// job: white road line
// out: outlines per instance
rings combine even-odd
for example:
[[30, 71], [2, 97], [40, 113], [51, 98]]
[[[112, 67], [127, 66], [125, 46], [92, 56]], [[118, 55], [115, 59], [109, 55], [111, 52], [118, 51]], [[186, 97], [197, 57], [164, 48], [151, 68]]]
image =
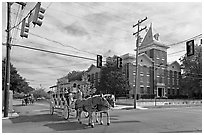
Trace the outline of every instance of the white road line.
[[[132, 108], [134, 108], [134, 106], [129, 106], [121, 105], [118, 105], [112, 109], [117, 109], [115, 110], [119, 109]], [[136, 106], [137, 109], [145, 110], [149, 108], [139, 107], [141, 106]]]

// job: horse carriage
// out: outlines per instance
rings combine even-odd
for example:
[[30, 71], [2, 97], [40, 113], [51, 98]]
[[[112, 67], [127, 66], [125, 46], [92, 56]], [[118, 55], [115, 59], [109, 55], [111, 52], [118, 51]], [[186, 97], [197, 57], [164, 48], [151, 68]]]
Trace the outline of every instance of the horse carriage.
[[110, 123], [110, 118], [109, 111], [111, 107], [114, 107], [115, 103], [115, 97], [112, 95], [96, 95], [89, 97], [86, 99], [78, 100], [73, 98], [74, 96], [70, 93], [61, 93], [57, 92], [59, 93], [52, 93], [50, 99], [50, 113], [52, 116], [56, 109], [62, 110], [61, 111], [62, 115], [66, 120], [71, 116], [69, 115], [75, 113], [76, 118], [78, 119], [79, 123], [83, 123], [81, 121], [81, 117], [82, 111], [85, 117], [85, 118], [89, 118], [89, 125], [94, 128], [93, 115], [95, 111], [96, 121], [96, 123], [98, 119], [97, 117], [97, 113], [101, 114], [100, 115], [100, 121], [99, 119], [100, 124], [104, 124], [102, 122], [102, 113], [106, 113], [107, 115], [107, 125], [111, 124]]
[[53, 115], [55, 110], [57, 109], [62, 110], [62, 114], [65, 119], [68, 119], [70, 115], [70, 113], [74, 108], [74, 101], [73, 103], [70, 97], [70, 94], [68, 93], [52, 93], [50, 97], [50, 114], [52, 114]]
[[26, 94], [28, 95], [24, 95], [22, 99], [22, 105], [28, 106], [26, 105], [30, 104], [33, 104], [34, 102], [34, 98], [32, 94]]

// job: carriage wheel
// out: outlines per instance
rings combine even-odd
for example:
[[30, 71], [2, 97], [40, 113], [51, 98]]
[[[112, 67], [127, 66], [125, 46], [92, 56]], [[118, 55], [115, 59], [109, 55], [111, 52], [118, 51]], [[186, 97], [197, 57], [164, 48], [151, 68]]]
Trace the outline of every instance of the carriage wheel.
[[69, 112], [70, 114], [69, 110], [70, 111], [68, 107], [69, 106], [65, 106], [63, 111], [64, 115], [64, 119], [68, 120], [67, 119], [69, 118]]
[[53, 115], [54, 111], [54, 106], [53, 108], [52, 104], [50, 104], [50, 114]]

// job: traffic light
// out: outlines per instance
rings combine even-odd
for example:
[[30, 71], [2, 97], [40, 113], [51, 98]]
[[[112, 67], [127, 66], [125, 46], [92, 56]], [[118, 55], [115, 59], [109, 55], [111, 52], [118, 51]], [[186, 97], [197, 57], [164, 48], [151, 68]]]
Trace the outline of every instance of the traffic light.
[[36, 25], [41, 26], [42, 24], [42, 20], [44, 17], [45, 9], [41, 7], [40, 8], [41, 4], [39, 1], [36, 5], [35, 11], [33, 19], [33, 22], [31, 22], [35, 25], [38, 24]]
[[101, 68], [102, 66], [102, 56], [101, 55], [97, 55], [97, 68]]
[[191, 41], [187, 41], [186, 44], [187, 56], [191, 56], [194, 55], [194, 40], [189, 40]]
[[122, 58], [118, 57], [117, 58], [117, 68], [121, 68], [122, 66]]
[[29, 25], [30, 24], [26, 23], [26, 19], [24, 18], [22, 21], [22, 23], [20, 35], [22, 37], [28, 38], [29, 26]]

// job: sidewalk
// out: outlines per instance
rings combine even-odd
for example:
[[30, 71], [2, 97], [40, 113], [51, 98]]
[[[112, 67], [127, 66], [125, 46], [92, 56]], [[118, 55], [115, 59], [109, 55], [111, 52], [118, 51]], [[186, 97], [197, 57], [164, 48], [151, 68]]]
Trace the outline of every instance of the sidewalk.
[[[4, 117], [4, 113], [2, 110], [2, 120], [4, 120], [17, 117], [20, 115], [14, 111], [16, 110], [12, 109], [14, 110], [10, 111], [9, 110], [8, 117]], [[13, 106], [18, 105], [22, 104], [21, 103], [21, 100], [13, 100]]]
[[13, 118], [20, 116], [17, 114], [19, 113], [16, 113], [13, 109], [13, 112], [9, 112], [8, 115], [8, 117], [4, 117], [4, 112], [2, 110], [2, 120]]

